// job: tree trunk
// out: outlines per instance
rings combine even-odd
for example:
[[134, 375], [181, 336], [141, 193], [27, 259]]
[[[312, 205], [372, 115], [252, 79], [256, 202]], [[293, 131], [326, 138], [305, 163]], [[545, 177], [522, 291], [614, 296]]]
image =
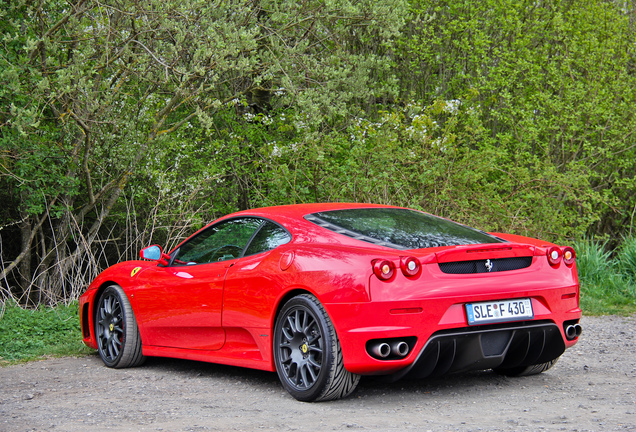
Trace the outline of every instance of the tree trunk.
[[21, 250], [24, 254], [18, 268], [18, 273], [17, 282], [21, 293], [20, 300], [24, 305], [28, 305], [29, 303], [38, 304], [37, 291], [32, 289], [31, 269], [32, 253], [31, 245], [32, 243], [32, 230], [30, 218], [26, 218], [20, 225], [21, 241]]

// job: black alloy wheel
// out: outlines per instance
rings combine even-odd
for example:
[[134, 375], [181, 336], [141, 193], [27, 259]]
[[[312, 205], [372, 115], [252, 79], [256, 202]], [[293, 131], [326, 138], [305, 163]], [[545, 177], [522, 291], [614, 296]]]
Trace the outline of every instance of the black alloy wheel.
[[116, 368], [130, 367], [140, 365], [145, 359], [142, 353], [142, 346], [138, 328], [130, 303], [122, 288], [113, 284], [105, 289], [98, 300], [95, 318], [95, 332], [99, 354], [106, 366]]
[[274, 337], [274, 354], [277, 371], [282, 384], [291, 395], [302, 401], [313, 401], [337, 399], [348, 395], [353, 392], [361, 377], [347, 371], [344, 367], [341, 349], [332, 323], [323, 307], [317, 299], [310, 295], [304, 294], [293, 298], [284, 305], [277, 318]]
[[279, 345], [282, 366], [289, 382], [297, 390], [307, 390], [315, 384], [322, 368], [323, 358], [323, 336], [315, 317], [307, 308], [295, 308], [287, 314], [281, 329], [282, 335]]

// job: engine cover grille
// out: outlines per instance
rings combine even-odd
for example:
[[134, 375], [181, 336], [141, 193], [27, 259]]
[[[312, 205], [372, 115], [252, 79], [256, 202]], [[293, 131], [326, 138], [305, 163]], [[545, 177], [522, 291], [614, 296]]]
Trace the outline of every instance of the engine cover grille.
[[452, 274], [463, 274], [482, 273], [508, 271], [530, 267], [532, 260], [532, 256], [527, 257], [520, 257], [504, 258], [485, 260], [462, 261], [443, 263], [439, 263], [439, 267], [443, 273]]

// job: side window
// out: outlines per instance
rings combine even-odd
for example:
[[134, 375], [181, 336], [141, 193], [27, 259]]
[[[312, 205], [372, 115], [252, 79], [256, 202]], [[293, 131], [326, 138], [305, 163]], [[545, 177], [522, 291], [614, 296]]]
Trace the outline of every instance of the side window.
[[173, 265], [191, 265], [223, 261], [240, 257], [243, 250], [254, 233], [263, 222], [255, 218], [242, 218], [229, 220], [213, 226], [207, 229], [180, 247], [173, 261]]
[[283, 244], [288, 243], [291, 239], [291, 235], [283, 228], [271, 222], [265, 222], [265, 223], [255, 236], [246, 251], [244, 256], [252, 255], [273, 249]]

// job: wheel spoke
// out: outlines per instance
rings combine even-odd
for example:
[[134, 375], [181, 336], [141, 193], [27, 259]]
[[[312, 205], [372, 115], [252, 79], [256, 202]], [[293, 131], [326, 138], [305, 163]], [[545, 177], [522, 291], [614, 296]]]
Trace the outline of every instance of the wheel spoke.
[[321, 335], [317, 332], [315, 333], [310, 333], [308, 339], [307, 343], [311, 345], [314, 345], [316, 341], [319, 341], [321, 337]]
[[291, 357], [290, 352], [283, 351], [281, 350], [282, 357], [281, 359], [281, 363], [285, 364], [291, 362]]
[[113, 343], [108, 343], [107, 346], [107, 357], [110, 359], [112, 359], [117, 356], [114, 353], [114, 348], [112, 344]]
[[112, 308], [112, 303], [111, 305], [112, 299], [111, 295], [110, 297], [106, 297], [104, 301], [104, 310], [106, 314], [111, 314]]
[[316, 362], [315, 358], [311, 357], [308, 359], [308, 363], [313, 366], [319, 370], [321, 370], [320, 369], [322, 365]]
[[297, 364], [292, 362], [288, 371], [288, 376], [292, 381], [294, 384], [298, 385], [298, 366]]
[[303, 312], [302, 323], [299, 328], [302, 333], [307, 334], [307, 324], [309, 317], [307, 313]]
[[317, 375], [314, 371], [314, 369], [310, 363], [308, 362], [305, 366], [305, 367], [307, 371], [311, 375], [311, 379], [312, 383], [316, 381]]
[[313, 379], [311, 383], [310, 383], [307, 376], [307, 365], [305, 364], [300, 367], [300, 372], [303, 386], [306, 388], [307, 388], [313, 383]]
[[294, 316], [294, 325], [293, 329], [295, 333], [301, 332], [301, 329], [299, 325], [300, 321], [300, 310], [296, 310]]
[[286, 317], [289, 325], [289, 329], [293, 332], [295, 332], [295, 324], [292, 316], [290, 315]]
[[287, 328], [283, 328], [282, 331], [285, 338], [287, 342], [291, 341], [293, 339], [293, 335], [291, 334]]

